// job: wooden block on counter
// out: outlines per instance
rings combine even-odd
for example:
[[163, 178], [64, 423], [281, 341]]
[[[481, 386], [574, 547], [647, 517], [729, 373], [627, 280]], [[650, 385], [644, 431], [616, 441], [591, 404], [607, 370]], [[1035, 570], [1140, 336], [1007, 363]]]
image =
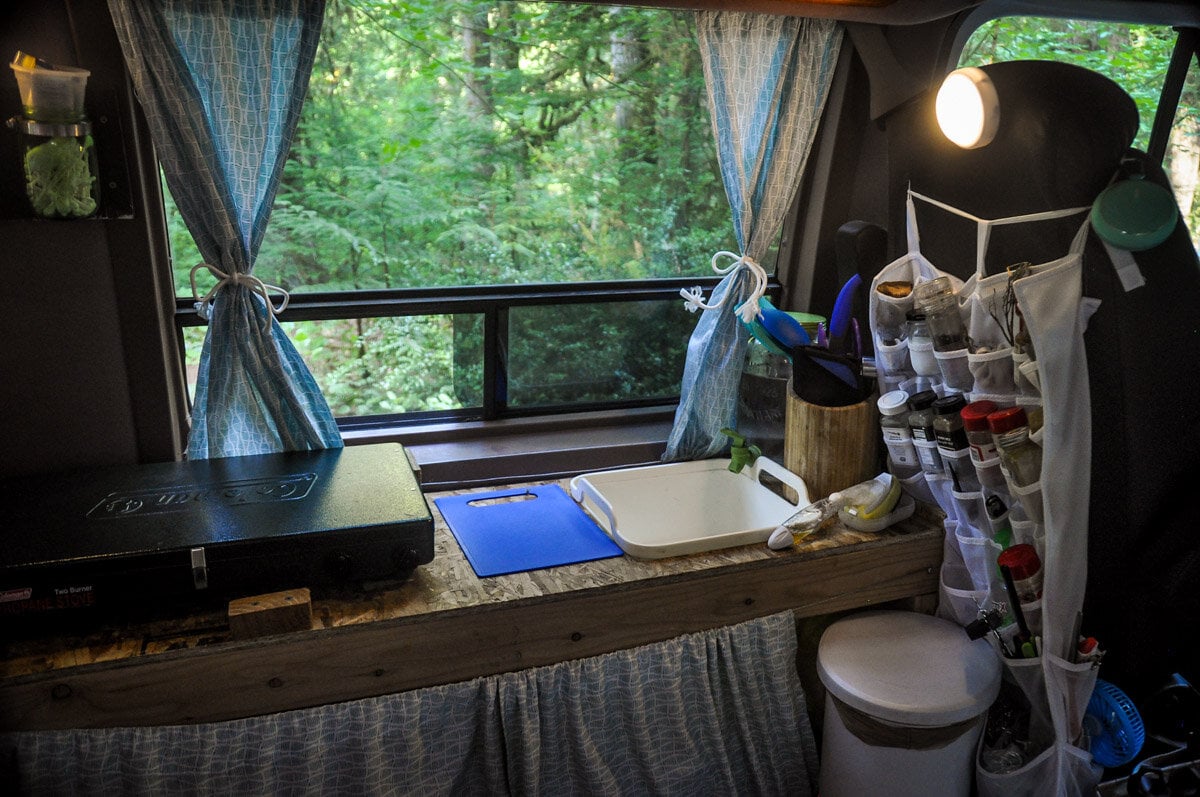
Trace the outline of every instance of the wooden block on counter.
[[312, 609], [310, 589], [300, 588], [238, 599], [229, 603], [228, 617], [231, 634], [236, 639], [246, 639], [312, 629]]

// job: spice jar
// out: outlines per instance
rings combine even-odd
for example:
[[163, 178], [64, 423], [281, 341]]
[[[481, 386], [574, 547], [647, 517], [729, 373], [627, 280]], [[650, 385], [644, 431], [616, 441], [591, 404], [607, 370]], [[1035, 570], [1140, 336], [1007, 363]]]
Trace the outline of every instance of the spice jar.
[[961, 416], [961, 411], [966, 404], [964, 397], [960, 394], [951, 394], [934, 401], [932, 406], [935, 413], [933, 424], [938, 448], [943, 452], [955, 453], [970, 448]]
[[916, 307], [925, 313], [927, 323], [935, 350], [944, 352], [961, 350], [967, 348], [967, 331], [961, 315], [957, 294], [953, 288], [949, 277], [939, 277], [917, 286], [914, 292]]
[[1043, 574], [1040, 560], [1035, 549], [1032, 545], [1021, 543], [1009, 547], [1000, 553], [997, 559], [998, 566], [1007, 567], [1012, 577], [1016, 595], [1021, 604], [1031, 604], [1041, 599], [1043, 587]]
[[978, 462], [985, 462], [997, 457], [997, 449], [989, 427], [987, 419], [990, 414], [998, 409], [998, 404], [989, 400], [980, 400], [966, 405], [962, 409], [960, 414], [972, 456]]
[[942, 459], [945, 473], [953, 479], [953, 486], [956, 491], [972, 492], [980, 489], [979, 481], [974, 468], [969, 461], [969, 445], [960, 412], [966, 403], [962, 394], [952, 394], [935, 400], [932, 406], [935, 413], [933, 421], [936, 442], [939, 453]]
[[908, 421], [922, 471], [927, 474], [941, 475], [944, 471], [942, 460], [937, 448], [935, 432], [933, 426], [935, 413], [931, 406], [938, 397], [933, 390], [925, 390], [912, 395], [909, 400], [909, 409]]
[[988, 422], [1001, 462], [1011, 486], [1019, 488], [1030, 486], [1040, 480], [1041, 458], [1041, 448], [1029, 438], [1030, 431], [1025, 411], [1020, 407], [1012, 407], [995, 411], [988, 416]]
[[887, 447], [894, 475], [905, 477], [919, 473], [920, 467], [910, 428], [908, 424], [908, 393], [902, 389], [885, 393], [876, 401], [880, 414], [880, 424], [883, 441]]

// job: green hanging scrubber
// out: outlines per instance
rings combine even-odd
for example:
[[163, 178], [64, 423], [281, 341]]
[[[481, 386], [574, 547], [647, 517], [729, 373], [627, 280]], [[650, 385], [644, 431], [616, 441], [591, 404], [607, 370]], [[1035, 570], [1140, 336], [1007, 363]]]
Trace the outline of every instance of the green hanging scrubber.
[[740, 473], [743, 468], [752, 463], [763, 453], [757, 445], [748, 445], [746, 439], [731, 428], [723, 428], [720, 432], [731, 439], [730, 460], [728, 470], [734, 473]]

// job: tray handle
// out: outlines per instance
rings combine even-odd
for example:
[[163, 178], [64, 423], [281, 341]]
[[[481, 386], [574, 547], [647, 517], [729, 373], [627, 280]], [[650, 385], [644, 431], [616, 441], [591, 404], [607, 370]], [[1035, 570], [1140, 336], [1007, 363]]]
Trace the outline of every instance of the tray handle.
[[585, 498], [589, 498], [607, 518], [609, 527], [605, 530], [609, 536], [615, 539], [617, 535], [617, 522], [611, 505], [600, 493], [591, 482], [582, 476], [576, 476], [570, 482], [570, 492], [573, 499], [582, 506]]
[[758, 484], [762, 473], [767, 473], [793, 489], [799, 498], [795, 506], [804, 507], [811, 503], [807, 487], [802, 478], [773, 460], [764, 456], [759, 456], [754, 461], [746, 474]]

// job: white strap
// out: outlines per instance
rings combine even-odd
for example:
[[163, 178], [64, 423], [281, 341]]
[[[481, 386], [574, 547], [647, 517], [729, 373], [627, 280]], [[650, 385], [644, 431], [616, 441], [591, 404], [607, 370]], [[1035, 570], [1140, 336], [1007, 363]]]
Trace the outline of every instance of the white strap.
[[[277, 316], [285, 310], [290, 300], [290, 294], [283, 288], [265, 283], [256, 276], [233, 271], [227, 273], [208, 263], [199, 263], [190, 270], [190, 279], [196, 311], [207, 322], [210, 318], [210, 307], [217, 292], [226, 285], [245, 285], [262, 298], [270, 313], [267, 317], [269, 326], [271, 316]], [[196, 273], [202, 269], [206, 269], [219, 281], [202, 297], [200, 296], [196, 280]], [[278, 307], [271, 303], [270, 293], [280, 294], [282, 298]]]
[[1101, 239], [1125, 292], [1129, 292], [1145, 285], [1145, 279], [1131, 251], [1116, 247]]
[[[748, 268], [754, 280], [754, 286], [749, 297], [734, 310], [742, 321], [748, 324], [761, 314], [759, 307], [759, 299], [765, 295], [768, 280], [765, 270], [752, 258], [747, 255], [741, 255], [728, 251], [719, 251], [713, 255], [711, 262], [712, 268], [718, 275], [725, 276], [739, 268]], [[722, 294], [721, 299], [712, 304], [704, 304], [702, 288], [697, 286], [690, 289], [681, 289], [680, 294], [685, 300], [685, 307], [691, 312], [716, 309], [722, 306], [729, 294]], [[724, 267], [718, 266], [718, 260], [723, 257], [731, 258], [734, 262]]]

